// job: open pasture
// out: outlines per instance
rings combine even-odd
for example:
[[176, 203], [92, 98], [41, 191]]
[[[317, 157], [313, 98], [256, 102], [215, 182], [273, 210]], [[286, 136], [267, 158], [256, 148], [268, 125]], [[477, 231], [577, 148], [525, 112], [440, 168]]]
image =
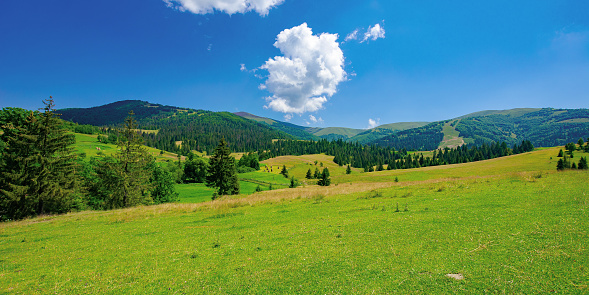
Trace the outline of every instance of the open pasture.
[[[48, 216], [0, 224], [0, 292], [29, 294], [144, 293], [192, 294], [197, 293], [303, 294], [348, 293], [368, 294], [411, 293], [584, 293], [589, 292], [589, 171], [555, 172], [556, 149], [545, 149], [515, 156], [459, 165], [334, 176], [335, 185], [328, 187], [309, 186], [292, 189], [282, 189], [194, 204], [169, 204], [109, 211], [73, 213], [59, 216]], [[449, 274], [462, 275], [462, 280], [450, 278]]]

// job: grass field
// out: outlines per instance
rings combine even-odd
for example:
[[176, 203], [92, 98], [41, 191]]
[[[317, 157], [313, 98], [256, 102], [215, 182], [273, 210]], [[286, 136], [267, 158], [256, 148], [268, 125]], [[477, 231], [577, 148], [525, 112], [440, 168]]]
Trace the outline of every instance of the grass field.
[[[75, 133], [76, 144], [75, 145], [75, 152], [79, 154], [80, 153], [85, 153], [87, 157], [93, 157], [97, 156], [100, 151], [105, 155], [112, 155], [118, 150], [117, 146], [113, 144], [109, 144], [98, 142], [97, 135], [91, 135]], [[145, 147], [148, 153], [155, 157], [157, 161], [177, 161], [177, 155], [172, 153], [166, 152], [162, 155], [160, 154], [160, 150], [153, 148], [149, 147]]]
[[[362, 294], [417, 293], [438, 294], [461, 293], [470, 294], [493, 293], [548, 293], [583, 294], [589, 291], [589, 171], [555, 172], [558, 147], [492, 160], [465, 164], [379, 172], [331, 175], [334, 185], [329, 187], [307, 186], [294, 189], [282, 189], [194, 204], [170, 204], [110, 211], [74, 213], [0, 224], [0, 293], [28, 294], [149, 293], [184, 294], [204, 293], [257, 294], [293, 293], [302, 294], [351, 293]], [[309, 165], [290, 157], [267, 162], [273, 165]], [[447, 274], [461, 274], [462, 280], [450, 279]], [[576, 160], [587, 153], [575, 153]]]

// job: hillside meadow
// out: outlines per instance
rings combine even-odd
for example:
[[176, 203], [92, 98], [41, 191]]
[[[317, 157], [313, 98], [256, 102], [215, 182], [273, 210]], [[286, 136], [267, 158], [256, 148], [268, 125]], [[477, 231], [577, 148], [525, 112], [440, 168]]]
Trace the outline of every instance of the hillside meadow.
[[[361, 294], [416, 293], [438, 294], [459, 293], [589, 293], [589, 171], [555, 171], [558, 148], [549, 148], [519, 155], [466, 164], [366, 173], [333, 173], [331, 187], [307, 185], [292, 189], [281, 189], [204, 202], [171, 204], [106, 211], [89, 211], [56, 216], [46, 216], [15, 222], [0, 223], [0, 294], [88, 294], [92, 293], [123, 294], [146, 293], [191, 294], [197, 293], [264, 294], [284, 293], [313, 294], [353, 293]], [[266, 165], [291, 165], [296, 175], [315, 165], [311, 157], [276, 159]], [[449, 274], [459, 275], [464, 279], [449, 278]], [[575, 153], [576, 160], [588, 153]]]

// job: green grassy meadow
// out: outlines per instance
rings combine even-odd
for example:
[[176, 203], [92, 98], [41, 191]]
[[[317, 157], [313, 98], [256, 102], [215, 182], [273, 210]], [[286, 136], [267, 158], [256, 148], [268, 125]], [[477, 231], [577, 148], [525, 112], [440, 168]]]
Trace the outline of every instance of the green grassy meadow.
[[[461, 293], [466, 294], [497, 293], [520, 294], [543, 293], [585, 294], [589, 289], [589, 171], [555, 171], [558, 148], [550, 148], [513, 156], [466, 164], [345, 175], [334, 167], [331, 187], [305, 186], [223, 198], [211, 202], [209, 196], [191, 195], [192, 203], [168, 204], [100, 212], [92, 211], [40, 217], [21, 221], [0, 223], [0, 293], [11, 294], [135, 294], [154, 293], [177, 294], [211, 293], [220, 294], [267, 294], [284, 293], [307, 294], [345, 293], [362, 294], [416, 293], [437, 294]], [[296, 178], [308, 165], [313, 156], [270, 159], [265, 164], [292, 167]], [[192, 184], [178, 187], [181, 194], [190, 194]], [[462, 274], [463, 280], [450, 279], [446, 274]], [[589, 154], [577, 152], [574, 160]], [[324, 165], [336, 165], [325, 160]]]

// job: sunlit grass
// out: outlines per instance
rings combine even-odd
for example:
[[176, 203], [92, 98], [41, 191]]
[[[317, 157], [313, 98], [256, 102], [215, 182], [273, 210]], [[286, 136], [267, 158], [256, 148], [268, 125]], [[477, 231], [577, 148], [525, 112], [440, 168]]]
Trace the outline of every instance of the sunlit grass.
[[[465, 294], [497, 293], [520, 294], [550, 293], [581, 294], [588, 292], [589, 196], [589, 171], [555, 172], [558, 147], [510, 157], [459, 165], [335, 176], [336, 184], [329, 187], [307, 186], [294, 189], [283, 189], [190, 204], [169, 204], [109, 211], [75, 213], [0, 224], [0, 292], [23, 294], [136, 293], [231, 293], [274, 294], [279, 293], [318, 294], [333, 293], [388, 294], [392, 293]], [[464, 280], [455, 280], [445, 276], [454, 273], [464, 275]], [[575, 153], [576, 159], [587, 154]]]

